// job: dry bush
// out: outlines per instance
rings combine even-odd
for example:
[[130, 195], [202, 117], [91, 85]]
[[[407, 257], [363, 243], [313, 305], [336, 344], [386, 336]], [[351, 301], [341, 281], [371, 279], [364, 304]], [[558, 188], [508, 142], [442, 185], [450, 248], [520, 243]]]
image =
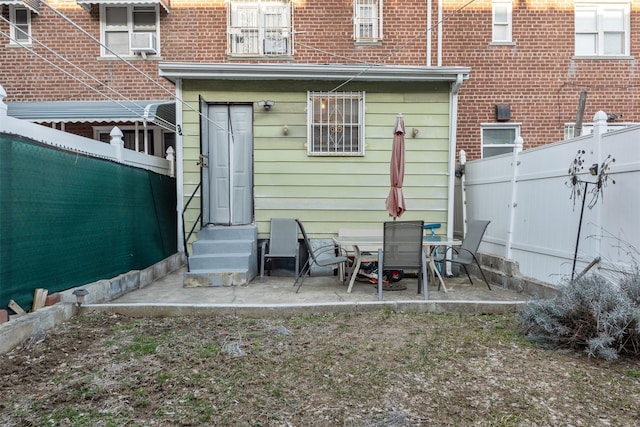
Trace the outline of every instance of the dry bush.
[[568, 283], [562, 287], [560, 296], [551, 299], [533, 300], [519, 313], [518, 320], [522, 330], [530, 341], [545, 348], [568, 348], [585, 351], [591, 356], [608, 360], [615, 360], [621, 355], [640, 355], [640, 271], [636, 267], [631, 273], [619, 275], [617, 281], [613, 282], [599, 275], [585, 276]]

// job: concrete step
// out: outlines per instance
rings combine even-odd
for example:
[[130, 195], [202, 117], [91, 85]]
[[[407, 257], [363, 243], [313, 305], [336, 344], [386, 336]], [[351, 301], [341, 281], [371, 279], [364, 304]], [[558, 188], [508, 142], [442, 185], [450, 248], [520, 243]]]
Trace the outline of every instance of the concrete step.
[[193, 255], [189, 257], [189, 270], [209, 270], [213, 271], [220, 270], [229, 270], [250, 269], [251, 257], [251, 252], [239, 252], [239, 253], [205, 254]]
[[257, 240], [257, 228], [255, 225], [237, 226], [214, 226], [210, 225], [203, 228], [198, 231], [197, 236], [198, 240]]
[[192, 244], [192, 249], [193, 255], [216, 254], [241, 253], [242, 252], [251, 253], [254, 242], [253, 240], [198, 240]]
[[245, 269], [226, 269], [218, 271], [207, 269], [201, 270], [193, 270], [185, 273], [184, 278], [184, 287], [197, 287], [220, 286], [240, 286], [247, 285], [256, 275], [249, 270]]

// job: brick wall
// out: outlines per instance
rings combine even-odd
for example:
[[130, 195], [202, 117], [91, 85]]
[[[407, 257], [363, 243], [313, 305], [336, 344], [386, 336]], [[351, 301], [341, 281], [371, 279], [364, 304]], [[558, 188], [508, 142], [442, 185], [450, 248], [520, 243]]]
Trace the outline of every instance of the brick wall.
[[[573, 0], [513, 2], [513, 46], [491, 45], [491, 1], [450, 0], [444, 3], [442, 64], [446, 66], [469, 66], [472, 70], [470, 80], [462, 85], [459, 101], [458, 148], [466, 149], [469, 159], [480, 157], [480, 123], [495, 123], [494, 105], [498, 103], [511, 105], [511, 123], [522, 123], [521, 133], [527, 148], [563, 139], [564, 122], [575, 122], [580, 91], [586, 90], [588, 94], [584, 121], [589, 123], [597, 110], [622, 114], [625, 122], [640, 121], [635, 59], [607, 60], [572, 59], [574, 47]], [[426, 65], [426, 47], [427, 13], [425, 0], [384, 0], [384, 38], [375, 45], [356, 45], [353, 39], [352, 0], [296, 1], [293, 18], [295, 31], [294, 59], [240, 59], [226, 56], [226, 0], [172, 0], [170, 13], [161, 12], [161, 60], [176, 62], [245, 62], [348, 63]], [[158, 59], [132, 60], [133, 65], [153, 78], [153, 83], [121, 61], [100, 58], [99, 46], [43, 5], [39, 15], [32, 15], [33, 35], [99, 80], [93, 81], [39, 45], [33, 44], [36, 51], [59, 66], [82, 79], [89, 87], [78, 82], [23, 49], [6, 47], [7, 39], [0, 47], [0, 82], [8, 93], [7, 101], [100, 100], [106, 99], [90, 88], [115, 89], [130, 99], [170, 99], [175, 88], [157, 74]], [[98, 39], [100, 32], [98, 8], [89, 13], [71, 0], [56, 0], [49, 3]], [[632, 4], [631, 47], [633, 56], [640, 41], [640, 19], [634, 18], [639, 9]], [[436, 65], [437, 31], [437, 1], [433, 1], [432, 15], [432, 65]], [[9, 32], [7, 24], [0, 21], [0, 31]], [[8, 7], [3, 7], [3, 16], [8, 17]]]

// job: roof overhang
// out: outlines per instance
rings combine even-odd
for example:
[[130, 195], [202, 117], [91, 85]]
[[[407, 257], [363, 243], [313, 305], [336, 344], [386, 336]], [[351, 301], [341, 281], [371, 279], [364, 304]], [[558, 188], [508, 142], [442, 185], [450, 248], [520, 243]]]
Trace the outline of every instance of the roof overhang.
[[150, 101], [64, 101], [42, 102], [7, 102], [7, 115], [16, 118], [38, 123], [78, 123], [83, 122], [87, 123], [110, 122], [143, 122], [155, 124], [171, 131], [175, 131], [175, 101], [157, 100]]
[[179, 79], [249, 80], [305, 80], [328, 81], [383, 82], [432, 82], [441, 81], [454, 82], [469, 79], [470, 67], [448, 67], [349, 65], [286, 64], [245, 64], [160, 62], [159, 67], [159, 75], [173, 82]]
[[4, 5], [23, 6], [31, 10], [34, 14], [39, 14], [40, 0], [0, 0], [0, 5]]
[[82, 7], [86, 10], [90, 12], [92, 7], [94, 4], [99, 5], [134, 5], [138, 6], [153, 5], [160, 5], [164, 8], [167, 13], [169, 13], [170, 7], [170, 0], [76, 0], [76, 3]]

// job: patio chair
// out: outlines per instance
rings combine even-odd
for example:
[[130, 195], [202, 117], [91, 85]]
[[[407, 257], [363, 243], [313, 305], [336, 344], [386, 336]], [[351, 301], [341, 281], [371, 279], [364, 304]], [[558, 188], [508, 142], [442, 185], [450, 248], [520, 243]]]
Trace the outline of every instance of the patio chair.
[[282, 218], [272, 218], [269, 241], [263, 241], [261, 247], [261, 261], [260, 282], [264, 283], [264, 274], [265, 264], [269, 262], [269, 268], [268, 272], [271, 276], [271, 265], [274, 258], [291, 258], [295, 259], [295, 274], [297, 278], [299, 270], [299, 245], [296, 219]]
[[[306, 276], [310, 273], [312, 262], [320, 267], [335, 266], [348, 262], [348, 257], [340, 253], [340, 248], [334, 244], [326, 245], [316, 248], [312, 247], [304, 227], [300, 221], [296, 219], [296, 221], [303, 236], [303, 240], [309, 256], [302, 269], [294, 282], [294, 286], [298, 285], [296, 291], [297, 294]], [[344, 282], [344, 276], [340, 279]]]
[[383, 300], [383, 279], [384, 271], [389, 270], [402, 270], [406, 269], [417, 270], [418, 276], [418, 293], [423, 292], [425, 300], [428, 299], [426, 257], [423, 250], [423, 229], [424, 221], [392, 221], [394, 222], [384, 222], [383, 248], [378, 250], [378, 294], [379, 300]]
[[467, 232], [460, 247], [453, 247], [451, 250], [457, 254], [456, 258], [450, 257], [448, 258], [444, 255], [434, 258], [434, 261], [440, 263], [449, 262], [461, 265], [473, 286], [473, 283], [467, 267], [475, 262], [489, 290], [491, 290], [490, 285], [485, 276], [481, 268], [476, 255], [480, 244], [485, 233], [486, 229], [490, 222], [485, 220], [475, 220], [468, 223]]

